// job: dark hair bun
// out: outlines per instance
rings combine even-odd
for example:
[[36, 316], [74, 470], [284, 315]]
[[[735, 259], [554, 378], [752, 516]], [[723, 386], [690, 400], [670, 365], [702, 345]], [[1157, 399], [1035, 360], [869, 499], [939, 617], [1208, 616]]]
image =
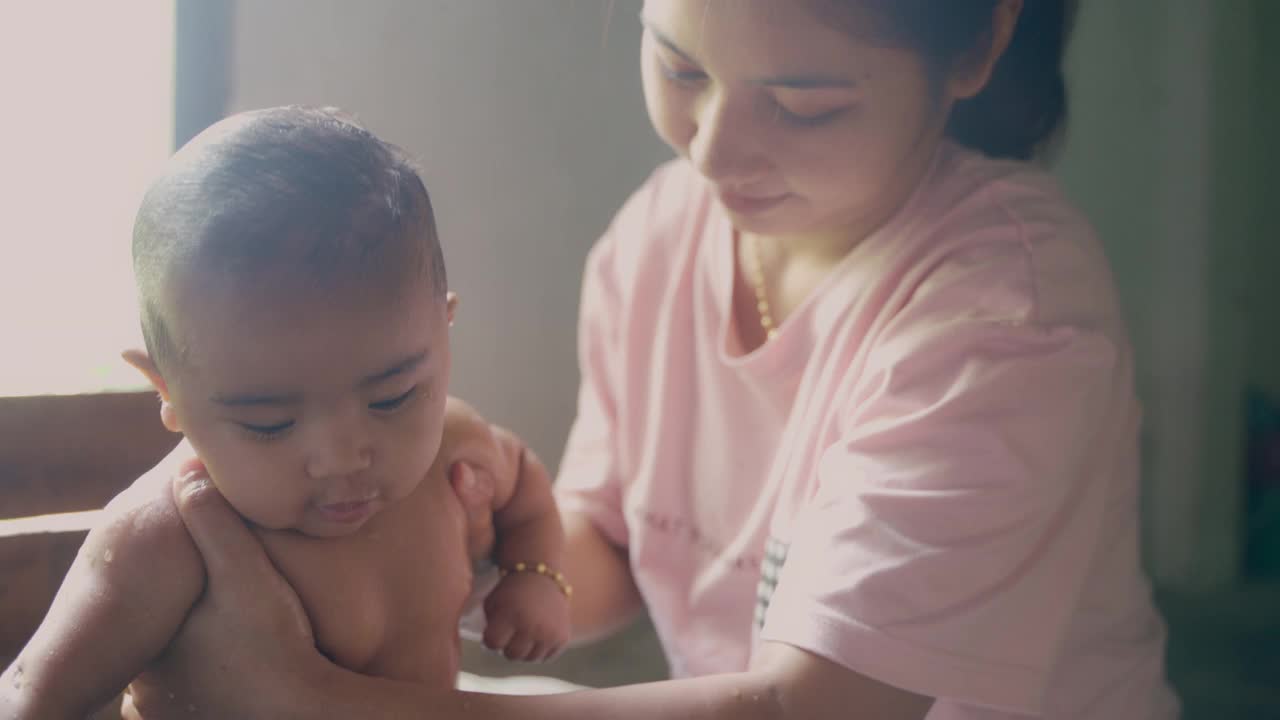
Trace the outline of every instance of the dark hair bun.
[[[1024, 0], [1015, 30], [986, 87], [976, 96], [956, 103], [948, 120], [947, 135], [961, 144], [994, 157], [1030, 159], [1054, 136], [1065, 118], [1067, 102], [1062, 60], [1077, 0]], [[920, 53], [936, 81], [990, 42], [994, 13], [1000, 0], [815, 0], [815, 6], [825, 17], [861, 33], [869, 32], [880, 42], [908, 48]]]
[[978, 150], [990, 156], [1029, 159], [1053, 136], [1065, 119], [1067, 106], [1065, 79], [1062, 70], [1062, 62], [1071, 14], [1065, 0], [1026, 0], [1009, 46], [994, 68], [988, 85], [975, 97], [959, 102], [953, 107], [946, 134], [961, 144]]

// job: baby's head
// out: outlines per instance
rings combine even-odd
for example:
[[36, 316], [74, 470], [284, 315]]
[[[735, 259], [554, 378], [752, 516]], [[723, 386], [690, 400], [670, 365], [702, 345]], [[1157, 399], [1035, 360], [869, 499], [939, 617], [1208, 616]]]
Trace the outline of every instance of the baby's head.
[[185, 433], [223, 495], [242, 515], [259, 526], [327, 537], [352, 533], [376, 512], [408, 495], [425, 476], [439, 449], [450, 364], [449, 327], [453, 310], [429, 198], [421, 179], [404, 153], [333, 110], [284, 107], [239, 114], [212, 126], [178, 152], [144, 198], [134, 227], [133, 256], [146, 349], [125, 352], [126, 359], [145, 373], [162, 396], [162, 420], [169, 429]]

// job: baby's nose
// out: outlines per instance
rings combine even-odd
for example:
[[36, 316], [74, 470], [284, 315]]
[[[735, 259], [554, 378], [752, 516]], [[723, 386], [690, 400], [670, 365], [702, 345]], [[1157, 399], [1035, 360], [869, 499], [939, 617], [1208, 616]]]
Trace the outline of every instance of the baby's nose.
[[312, 440], [306, 462], [306, 470], [309, 476], [315, 479], [327, 479], [358, 476], [368, 470], [373, 464], [373, 452], [371, 444], [357, 428], [335, 428], [334, 431], [318, 433]]

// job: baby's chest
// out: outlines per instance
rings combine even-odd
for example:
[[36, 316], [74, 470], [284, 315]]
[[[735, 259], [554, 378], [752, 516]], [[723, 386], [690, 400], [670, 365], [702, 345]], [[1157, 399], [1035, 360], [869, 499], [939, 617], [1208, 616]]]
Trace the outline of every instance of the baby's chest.
[[386, 527], [362, 537], [318, 540], [293, 536], [264, 536], [264, 542], [274, 562], [298, 594], [311, 622], [317, 647], [338, 665], [368, 674], [406, 680], [451, 682], [457, 670], [457, 621], [470, 588], [470, 575], [459, 528], [455, 542], [431, 522], [422, 517], [419, 522], [398, 527]]

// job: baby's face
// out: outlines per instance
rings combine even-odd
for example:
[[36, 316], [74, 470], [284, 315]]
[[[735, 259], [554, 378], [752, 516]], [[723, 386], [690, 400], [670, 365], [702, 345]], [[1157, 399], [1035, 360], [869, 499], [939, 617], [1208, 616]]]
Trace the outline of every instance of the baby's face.
[[292, 529], [311, 536], [330, 537], [353, 533], [376, 513], [410, 494], [424, 478], [440, 447], [450, 366], [449, 311], [424, 277], [395, 292], [384, 289], [324, 293], [299, 287], [231, 288], [214, 280], [193, 281], [173, 294], [175, 311], [168, 317], [171, 334], [186, 347], [165, 377], [178, 424], [197, 451], [223, 495], [248, 520], [268, 529]]

